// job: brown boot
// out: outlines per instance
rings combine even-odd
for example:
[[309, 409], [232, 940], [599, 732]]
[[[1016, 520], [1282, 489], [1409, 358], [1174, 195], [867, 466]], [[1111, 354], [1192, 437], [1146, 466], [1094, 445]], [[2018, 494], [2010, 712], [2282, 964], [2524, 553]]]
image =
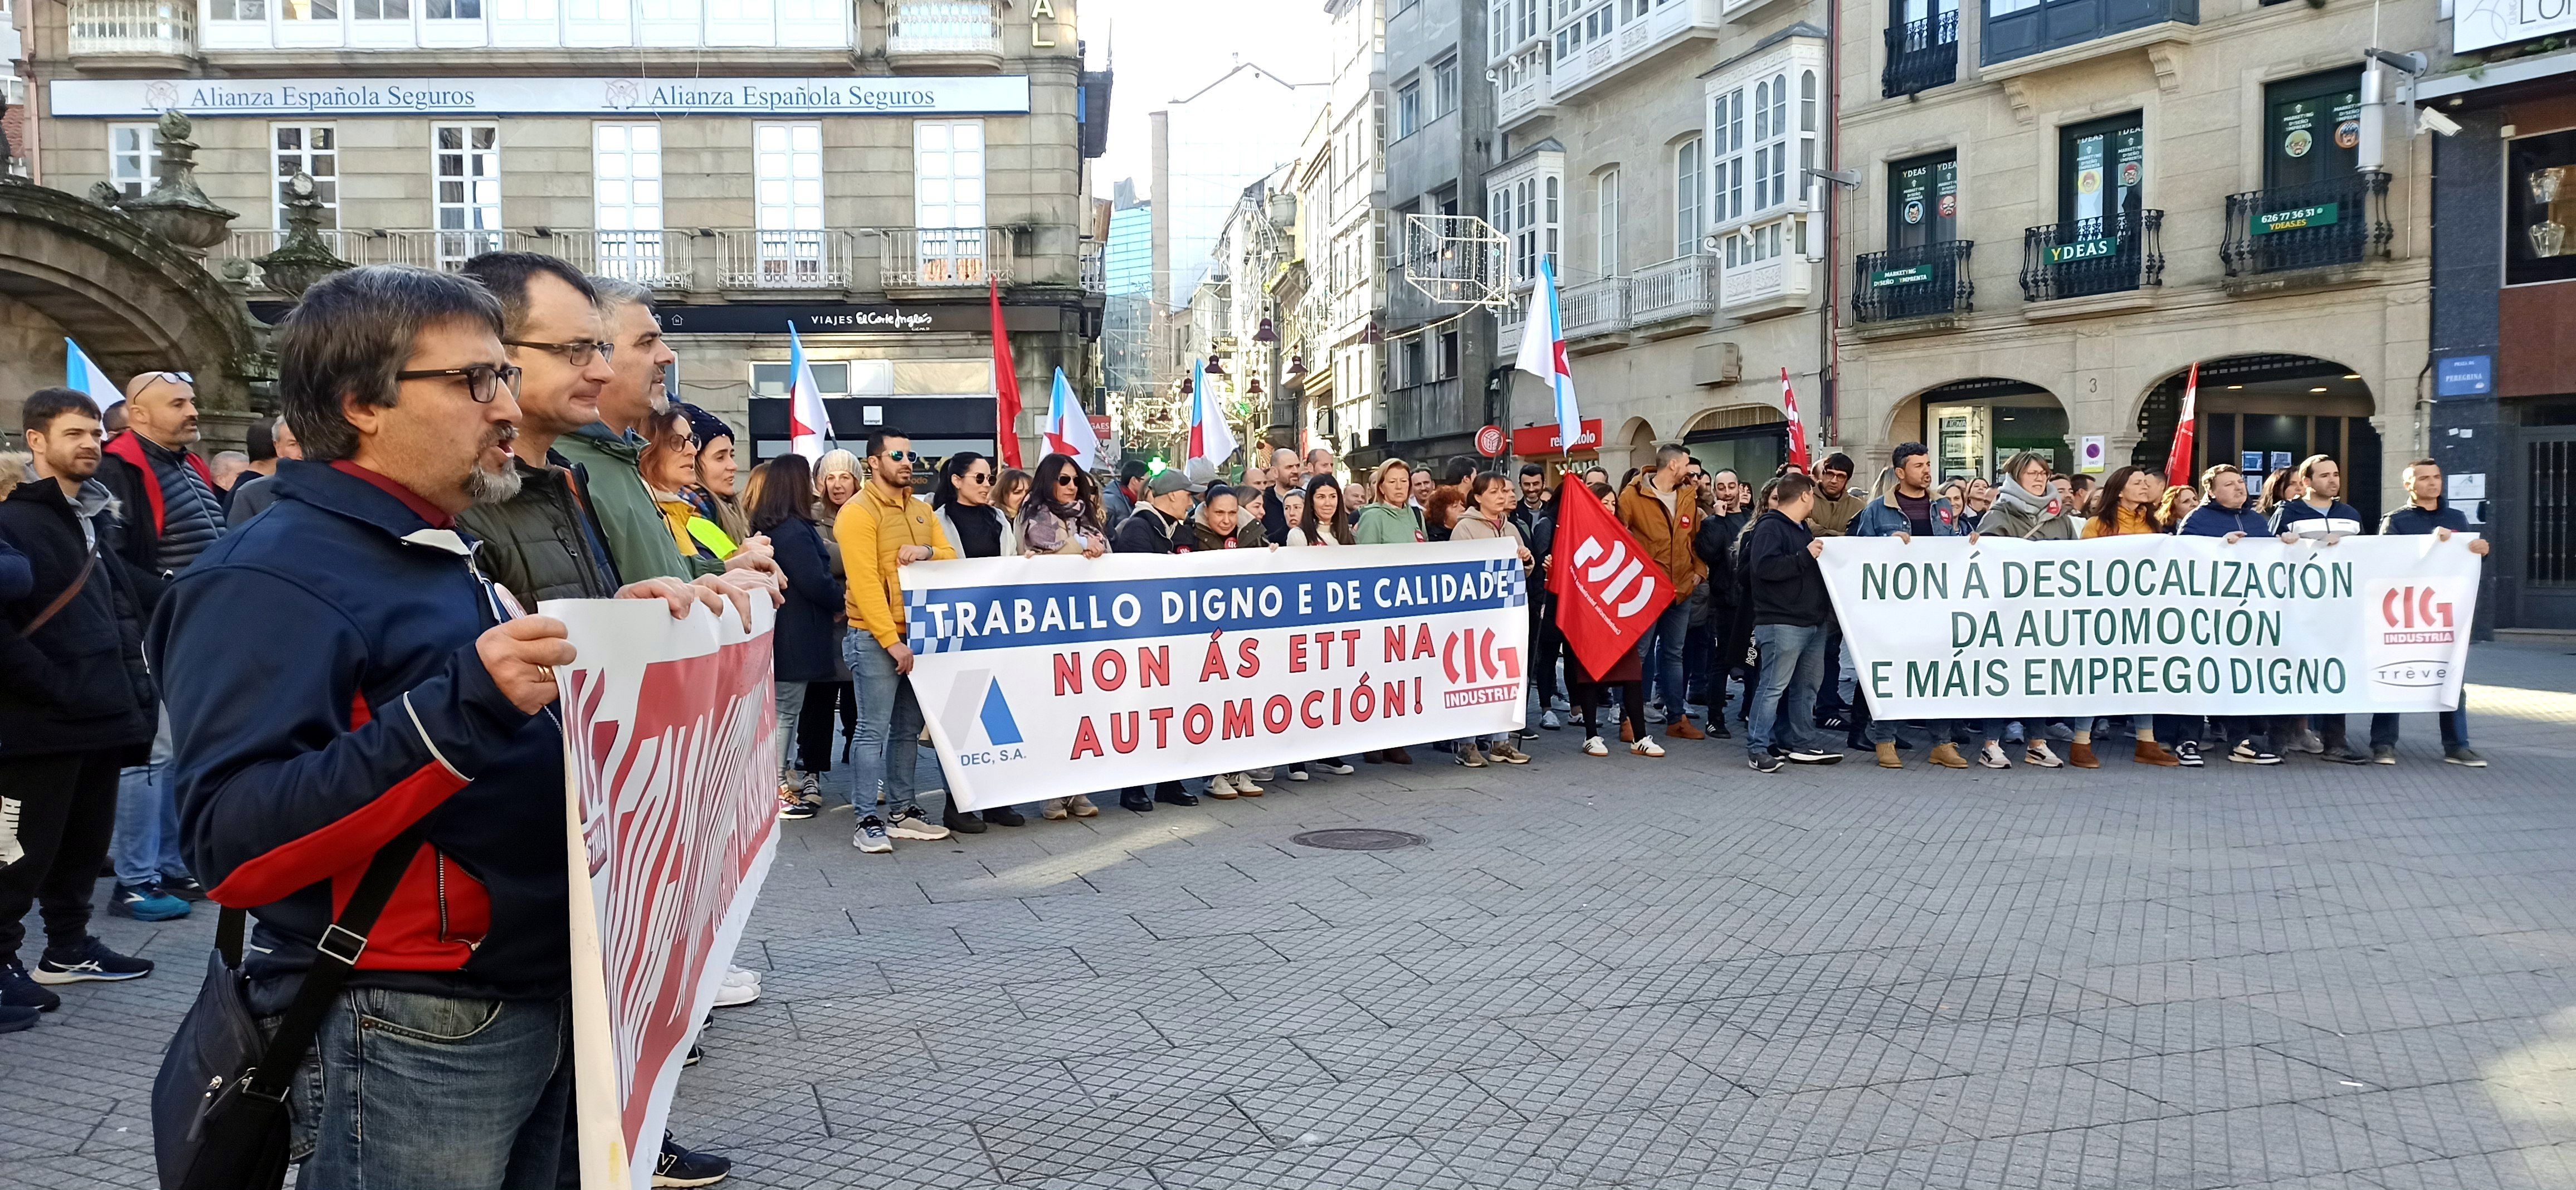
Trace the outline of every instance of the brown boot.
[[2085, 769], [2097, 769], [2099, 764], [2088, 742], [2073, 742], [2070, 746], [2067, 763], [2074, 767]]
[[1630, 723], [1623, 719], [1620, 731], [1620, 740], [1624, 743], [1634, 743], [1636, 738], [1634, 726]]
[[1904, 765], [1900, 757], [1895, 743], [1891, 741], [1875, 744], [1875, 752], [1878, 766], [1887, 769], [1902, 769]]
[[2160, 743], [2149, 740], [2140, 740], [2136, 742], [2134, 758], [2137, 763], [2160, 767], [2179, 767], [2180, 761]]
[[1969, 767], [1969, 762], [1959, 754], [1955, 744], [1946, 741], [1936, 745], [1931, 751], [1928, 758], [1931, 763], [1940, 767], [1955, 769], [1965, 769]]
[[1666, 733], [1669, 738], [1688, 740], [1703, 740], [1707, 738], [1705, 733], [1685, 717], [1674, 720], [1668, 727]]
[[1414, 763], [1413, 759], [1405, 748], [1399, 747], [1384, 750], [1382, 755], [1385, 762], [1400, 765], [1410, 765]]

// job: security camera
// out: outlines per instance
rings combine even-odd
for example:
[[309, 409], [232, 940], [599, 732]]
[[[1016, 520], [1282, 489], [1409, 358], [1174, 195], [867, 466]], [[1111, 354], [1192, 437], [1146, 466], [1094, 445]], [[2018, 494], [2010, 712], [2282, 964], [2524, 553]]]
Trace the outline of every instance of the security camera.
[[2444, 136], [2453, 136], [2461, 132], [2461, 125], [2454, 120], [2434, 109], [2428, 107], [2418, 109], [2418, 129], [2431, 131]]

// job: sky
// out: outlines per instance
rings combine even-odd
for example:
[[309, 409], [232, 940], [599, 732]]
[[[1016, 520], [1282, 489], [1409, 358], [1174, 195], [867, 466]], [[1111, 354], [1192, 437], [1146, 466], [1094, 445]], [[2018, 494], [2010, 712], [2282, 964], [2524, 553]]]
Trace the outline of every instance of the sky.
[[1080, 21], [1092, 69], [1110, 63], [1116, 71], [1108, 149], [1094, 171], [1096, 196], [1110, 199], [1118, 179], [1134, 177], [1140, 197], [1150, 197], [1151, 142], [1148, 114], [1224, 75], [1240, 57], [1296, 84], [1327, 81], [1329, 22], [1321, 0], [1274, 5], [1248, 0], [1083, 0]]

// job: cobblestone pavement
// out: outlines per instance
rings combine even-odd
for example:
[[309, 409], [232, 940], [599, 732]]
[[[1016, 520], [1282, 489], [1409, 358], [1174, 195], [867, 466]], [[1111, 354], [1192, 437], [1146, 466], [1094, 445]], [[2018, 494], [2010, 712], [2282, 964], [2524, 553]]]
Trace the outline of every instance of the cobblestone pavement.
[[[787, 829], [741, 961], [769, 972], [759, 1004], [719, 1012], [704, 1063], [684, 1075], [673, 1125], [686, 1142], [731, 1153], [739, 1185], [1123, 1190], [1251, 1188], [2154, 1187], [2576, 1187], [2576, 668], [2561, 645], [2480, 646], [2472, 665], [2473, 730], [2493, 769], [2440, 765], [2430, 716], [2410, 717], [2401, 766], [2147, 769], [1880, 772], [1863, 761], [1761, 777], [1730, 743], [1678, 744], [1664, 761], [1576, 756], [1571, 732], [1542, 733], [1533, 767], [1471, 771], [1435, 761], [1289, 785], [1259, 799], [1011, 829], [871, 858], [850, 849], [846, 810]], [[164, 1037], [192, 994], [213, 915], [162, 928], [107, 921], [101, 933], [168, 966], [139, 985], [77, 989], [37, 1031], [0, 1038], [0, 1179], [13, 1186], [150, 1185], [145, 1097]], [[1316, 850], [1290, 841], [1301, 830], [1355, 825], [1418, 832], [1428, 845], [1372, 854]]]

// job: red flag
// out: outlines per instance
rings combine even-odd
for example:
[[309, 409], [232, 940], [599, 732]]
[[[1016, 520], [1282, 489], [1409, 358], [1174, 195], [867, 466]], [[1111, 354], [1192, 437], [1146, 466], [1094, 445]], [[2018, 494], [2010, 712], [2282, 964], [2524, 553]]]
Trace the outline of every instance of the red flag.
[[1004, 466], [1014, 468], [1023, 466], [1017, 427], [1021, 411], [1021, 401], [1015, 365], [1007, 336], [996, 280], [988, 276], [994, 375], [997, 401], [997, 453]]
[[1787, 417], [1790, 442], [1790, 461], [1804, 471], [1810, 468], [1810, 456], [1806, 434], [1788, 372], [1784, 365], [1781, 371], [1782, 397]]
[[2197, 362], [2190, 367], [2178, 422], [2165, 468], [2167, 485], [2192, 485], [2191, 466], [2195, 436], [2195, 414], [2197, 383]]
[[1660, 612], [1676, 598], [1671, 583], [1630, 534], [1587, 490], [1579, 485], [1560, 502], [1560, 522], [1556, 528], [1548, 587], [1558, 595], [1560, 628], [1572, 651], [1590, 674], [1604, 674], [1652, 628]]

